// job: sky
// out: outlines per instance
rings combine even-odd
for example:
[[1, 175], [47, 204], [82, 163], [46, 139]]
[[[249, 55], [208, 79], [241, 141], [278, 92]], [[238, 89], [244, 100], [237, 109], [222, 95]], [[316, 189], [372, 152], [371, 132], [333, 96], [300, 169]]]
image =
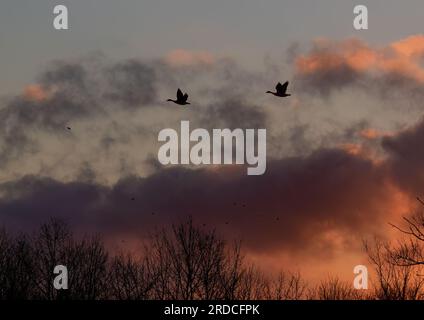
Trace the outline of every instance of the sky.
[[[268, 54], [278, 59], [284, 59], [284, 49], [293, 42], [304, 42], [314, 38], [324, 36], [334, 39], [357, 36], [370, 42], [383, 44], [419, 32], [421, 25], [422, 0], [397, 1], [393, 0], [349, 1], [325, 0], [316, 1], [302, 0], [267, 0], [263, 1], [247, 0], [223, 0], [209, 1], [187, 0], [124, 0], [119, 2], [110, 0], [75, 0], [71, 1], [29, 0], [3, 0], [0, 15], [0, 40], [2, 52], [0, 86], [2, 94], [17, 89], [32, 79], [37, 71], [53, 59], [74, 57], [97, 51], [105, 52], [108, 56], [120, 58], [137, 57], [158, 57], [176, 48], [211, 51], [218, 54], [231, 55], [253, 67], [261, 64]], [[370, 30], [358, 34], [352, 27], [352, 11], [355, 4], [367, 4], [370, 14]], [[70, 31], [58, 32], [52, 28], [52, 10], [56, 4], [66, 4], [70, 12]]]
[[[298, 268], [315, 279], [332, 272], [349, 278], [355, 265], [367, 262], [361, 252], [362, 239], [376, 235], [391, 238], [394, 232], [387, 225], [416, 210], [416, 198], [424, 189], [423, 154], [420, 142], [424, 136], [422, 110], [424, 75], [424, 36], [422, 32], [423, 1], [374, 0], [370, 1], [242, 0], [162, 0], [136, 1], [86, 0], [60, 1], [69, 8], [69, 30], [59, 31], [52, 27], [54, 1], [4, 0], [0, 5], [0, 223], [15, 230], [29, 230], [52, 216], [62, 217], [80, 232], [101, 232], [115, 248], [125, 238], [132, 248], [154, 228], [191, 215], [201, 225], [216, 229], [228, 240], [241, 239], [249, 257], [267, 269]], [[247, 176], [241, 166], [182, 166], [164, 167], [157, 161], [158, 133], [163, 128], [179, 128], [180, 120], [189, 120], [193, 128], [267, 128], [268, 163], [266, 174], [258, 177]], [[364, 3], [369, 9], [369, 30], [353, 30], [353, 6]], [[266, 94], [277, 82], [289, 80], [291, 97], [282, 101]], [[165, 101], [173, 97], [178, 86], [188, 92], [192, 103], [189, 108], [179, 108]]]

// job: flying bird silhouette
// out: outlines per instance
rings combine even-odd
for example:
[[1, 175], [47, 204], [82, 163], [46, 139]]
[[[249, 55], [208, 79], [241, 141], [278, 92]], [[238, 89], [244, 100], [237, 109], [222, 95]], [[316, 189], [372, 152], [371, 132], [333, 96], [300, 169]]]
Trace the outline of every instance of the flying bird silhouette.
[[66, 126], [67, 130], [69, 130], [70, 132], [71, 129], [72, 128], [68, 126], [67, 128]]
[[178, 89], [177, 94], [177, 98], [176, 100], [170, 99], [166, 100], [172, 102], [173, 102], [180, 105], [188, 105], [191, 104], [187, 102], [188, 98], [188, 94], [186, 92], [184, 95], [180, 89]]
[[282, 84], [279, 82], [276, 86], [276, 92], [267, 91], [266, 93], [269, 93], [275, 95], [273, 96], [282, 97], [286, 97], [291, 96], [291, 94], [287, 94], [287, 89], [289, 82], [287, 81], [283, 84]]

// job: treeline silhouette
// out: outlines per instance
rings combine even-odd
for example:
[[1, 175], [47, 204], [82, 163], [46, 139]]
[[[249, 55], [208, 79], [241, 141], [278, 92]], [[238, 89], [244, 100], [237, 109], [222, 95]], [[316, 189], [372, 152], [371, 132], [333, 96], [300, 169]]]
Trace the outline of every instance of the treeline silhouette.
[[[218, 300], [252, 300], [259, 299], [282, 300], [315, 299], [329, 300], [360, 299], [392, 299], [396, 300], [423, 299], [424, 277], [418, 272], [424, 263], [422, 251], [424, 220], [422, 215], [410, 220], [406, 219], [408, 229], [397, 228], [408, 237], [394, 246], [376, 239], [363, 245], [373, 266], [372, 287], [368, 290], [355, 290], [352, 282], [344, 282], [332, 276], [315, 285], [309, 285], [298, 272], [282, 272], [277, 275], [269, 275], [243, 257], [240, 243], [229, 244], [218, 237], [216, 232], [197, 227], [191, 218], [168, 229], [155, 232], [138, 256], [123, 253], [111, 255], [107, 250], [99, 236], [81, 238], [75, 237], [64, 222], [54, 219], [41, 226], [35, 234], [10, 235], [4, 230], [0, 231], [0, 299], [22, 299], [55, 300], [65, 299], [84, 300], [110, 299], [117, 300], [143, 300], [147, 299], [164, 300], [174, 299], [183, 300], [201, 299]], [[60, 264], [68, 267], [68, 290], [57, 290], [53, 288], [54, 267]]]

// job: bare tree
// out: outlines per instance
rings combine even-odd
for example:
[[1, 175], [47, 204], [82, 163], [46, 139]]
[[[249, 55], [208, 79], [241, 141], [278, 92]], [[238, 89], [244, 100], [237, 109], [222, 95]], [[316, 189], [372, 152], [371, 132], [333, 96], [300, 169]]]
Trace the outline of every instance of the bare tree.
[[107, 267], [108, 255], [101, 240], [96, 236], [91, 238], [87, 238], [79, 241], [75, 241], [69, 251], [69, 257], [67, 260], [69, 267], [69, 283], [70, 289], [69, 291], [71, 299], [94, 300], [94, 299], [107, 298], [108, 294], [106, 287]]
[[267, 286], [266, 291], [265, 299], [272, 300], [299, 300], [305, 298], [307, 286], [306, 282], [302, 278], [299, 272], [291, 273], [280, 272], [277, 277], [270, 280]]
[[[34, 258], [34, 266], [35, 296], [39, 299], [94, 299], [101, 298], [105, 292], [104, 288], [106, 272], [107, 253], [101, 241], [97, 237], [76, 241], [66, 224], [58, 220], [52, 219], [51, 221], [41, 226], [40, 230], [34, 237], [32, 245], [32, 254]], [[56, 265], [63, 265], [67, 267], [68, 271], [68, 290], [56, 290], [53, 286], [54, 276], [53, 272]]]
[[282, 273], [277, 279], [269, 278], [253, 265], [247, 264], [241, 252], [240, 242], [230, 245], [218, 238], [214, 230], [209, 231], [196, 227], [193, 221], [190, 217], [187, 221], [173, 226], [171, 230], [163, 230], [153, 235], [149, 246], [146, 250], [146, 260], [144, 264], [148, 266], [152, 276], [156, 282], [154, 286], [154, 297], [158, 299], [215, 299], [236, 300], [259, 299], [298, 299], [303, 296], [306, 286], [298, 273], [294, 274]]
[[27, 237], [21, 236], [12, 239], [3, 229], [0, 232], [0, 299], [30, 299], [32, 296], [32, 289], [34, 284], [33, 279], [33, 270], [31, 250]]
[[[416, 266], [420, 268], [424, 265], [424, 213], [421, 211], [417, 211], [411, 218], [403, 217], [406, 227], [399, 227], [393, 224], [390, 224], [408, 238], [406, 241], [398, 242], [398, 246], [390, 252], [393, 263], [399, 266]], [[416, 199], [424, 206], [424, 202], [419, 198]]]
[[[254, 265], [250, 265], [246, 266], [240, 265], [234, 274], [230, 273], [236, 284], [233, 290], [229, 291], [230, 294], [228, 299], [245, 300], [257, 300], [264, 299], [264, 295], [268, 285], [267, 280], [263, 273]], [[232, 281], [227, 282], [231, 283]]]
[[109, 297], [112, 299], [121, 300], [142, 300], [154, 298], [154, 289], [158, 283], [156, 275], [152, 273], [146, 259], [135, 260], [131, 255], [126, 255], [120, 254], [112, 259], [109, 267], [108, 286]]
[[[365, 243], [365, 249], [374, 267], [375, 276], [372, 280], [376, 288], [368, 294], [355, 290], [352, 285], [333, 277], [322, 281], [316, 286], [309, 289], [299, 273], [282, 272], [276, 277], [264, 273], [254, 265], [246, 262], [239, 242], [229, 245], [219, 237], [215, 231], [197, 227], [191, 218], [186, 221], [155, 233], [137, 259], [130, 255], [119, 254], [110, 259], [101, 239], [97, 237], [75, 237], [64, 222], [53, 219], [44, 225], [32, 236], [9, 236], [4, 230], [0, 230], [0, 299], [78, 299], [82, 300], [105, 299], [131, 300], [148, 299], [217, 299], [236, 300], [259, 299], [284, 300], [311, 299], [336, 300], [357, 299], [423, 299], [424, 279], [419, 271], [422, 266], [422, 221], [415, 217], [407, 220], [407, 229], [397, 228], [411, 239], [399, 240], [395, 246], [375, 239], [372, 243]], [[68, 268], [69, 290], [56, 290], [53, 286], [53, 268], [58, 265], [64, 265]]]
[[398, 264], [397, 261], [398, 249], [394, 248], [388, 243], [375, 239], [373, 244], [365, 243], [365, 248], [369, 258], [374, 267], [376, 276], [375, 279], [375, 290], [374, 295], [376, 299], [391, 300], [411, 300], [422, 299], [423, 295], [422, 288], [423, 290], [424, 279], [418, 275], [412, 265], [406, 265]]
[[157, 283], [155, 287], [155, 299], [238, 299], [247, 296], [246, 289], [249, 272], [244, 266], [239, 244], [230, 247], [222, 240], [218, 238], [215, 231], [206, 231], [195, 226], [193, 221], [191, 217], [185, 222], [174, 225], [170, 231], [163, 230], [154, 234], [146, 251], [147, 263], [155, 276]]
[[363, 297], [360, 291], [353, 288], [352, 284], [347, 282], [342, 281], [337, 277], [330, 277], [327, 279], [322, 281], [314, 288], [309, 292], [309, 299], [328, 300], [358, 300], [363, 298]]

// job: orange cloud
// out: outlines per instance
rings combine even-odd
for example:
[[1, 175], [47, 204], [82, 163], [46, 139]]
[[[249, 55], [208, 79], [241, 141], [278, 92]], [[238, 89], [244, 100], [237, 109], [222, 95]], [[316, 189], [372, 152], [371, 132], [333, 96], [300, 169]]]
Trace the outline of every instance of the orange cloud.
[[213, 55], [207, 52], [203, 51], [190, 51], [182, 49], [176, 49], [169, 52], [165, 57], [165, 61], [170, 65], [174, 67], [186, 66], [199, 65], [209, 65], [214, 63], [215, 59]]
[[416, 36], [411, 36], [407, 38], [397, 42], [393, 43], [392, 46], [396, 52], [407, 57], [411, 57], [422, 58], [424, 55], [424, 35], [414, 35]]
[[369, 140], [373, 140], [378, 138], [382, 136], [381, 135], [377, 130], [370, 128], [369, 129], [365, 129], [360, 132], [359, 134], [361, 137]]
[[[365, 144], [359, 143], [344, 143], [340, 145], [339, 144], [339, 149], [344, 151], [345, 152], [350, 155], [370, 162], [377, 166], [379, 166], [383, 163], [384, 159], [372, 148], [371, 148]], [[371, 132], [367, 132], [366, 133], [371, 135], [375, 133]]]
[[327, 40], [320, 39], [320, 40], [315, 41], [315, 51], [307, 55], [303, 55], [297, 58], [296, 63], [297, 69], [302, 73], [311, 73], [322, 70], [337, 68], [346, 65], [356, 71], [362, 71], [367, 69], [375, 63], [377, 59], [376, 53], [359, 40], [352, 39], [337, 43], [332, 43]]
[[24, 90], [23, 94], [25, 98], [26, 99], [31, 101], [40, 102], [47, 100], [49, 98], [50, 94], [46, 89], [41, 86], [36, 84], [31, 84], [33, 85], [28, 85]]
[[362, 145], [358, 144], [350, 143], [345, 143], [347, 144], [343, 144], [340, 146], [342, 150], [343, 150], [350, 155], [357, 156], [361, 155], [364, 151]]
[[346, 68], [358, 73], [373, 72], [379, 72], [385, 74], [395, 74], [410, 78], [420, 83], [424, 83], [424, 67], [420, 64], [420, 60], [424, 55], [424, 36], [420, 35], [415, 35], [391, 44], [387, 47], [381, 48], [373, 48], [365, 43], [357, 39], [350, 39], [342, 41], [333, 41], [322, 39], [315, 41], [313, 50], [307, 54], [298, 57], [295, 62], [296, 67], [298, 74], [307, 76], [321, 72], [326, 72], [342, 70]]

